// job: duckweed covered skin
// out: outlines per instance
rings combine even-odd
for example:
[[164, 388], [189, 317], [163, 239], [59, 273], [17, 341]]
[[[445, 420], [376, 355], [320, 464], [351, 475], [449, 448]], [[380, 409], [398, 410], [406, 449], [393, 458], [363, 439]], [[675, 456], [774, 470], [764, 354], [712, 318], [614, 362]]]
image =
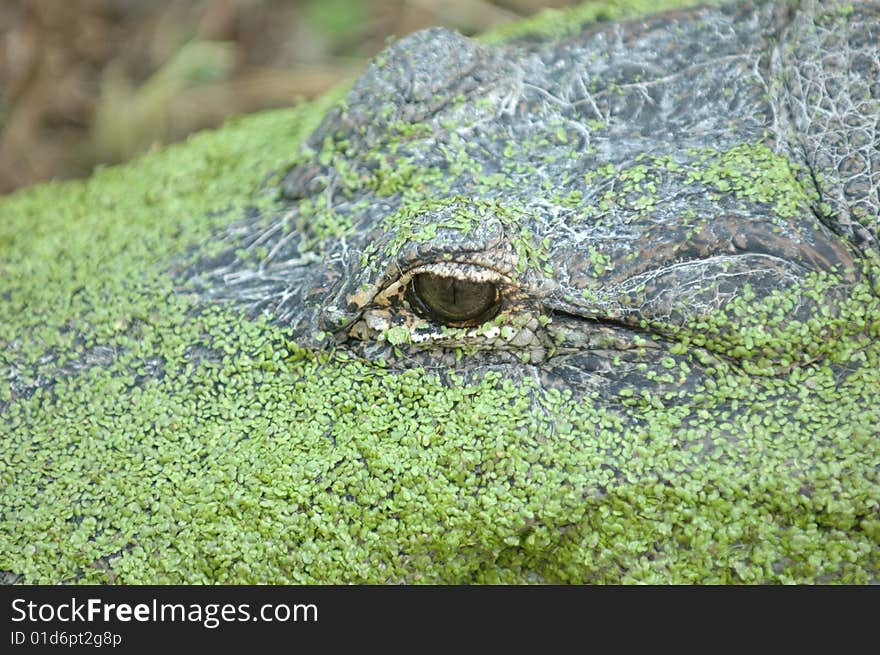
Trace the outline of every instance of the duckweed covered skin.
[[[857, 248], [875, 250], [876, 214], [864, 209], [880, 188], [877, 154], [860, 148], [847, 163], [854, 183], [835, 187], [840, 174], [814, 165], [825, 153], [841, 166], [847, 139], [823, 115], [804, 115], [784, 80], [829, 78], [835, 96], [820, 99], [828, 109], [859, 118], [853, 139], [865, 141], [879, 112], [868, 80], [876, 77], [870, 34], [877, 24], [876, 6], [859, 4], [858, 25], [850, 26], [846, 12], [766, 3], [678, 12], [621, 24], [591, 26], [561, 40], [525, 40], [489, 47], [444, 30], [429, 30], [406, 38], [381, 55], [311, 135], [282, 185], [290, 209], [262, 228], [238, 227], [229, 237], [229, 252], [244, 256], [199, 266], [194, 275], [207, 297], [231, 299], [253, 313], [266, 312], [291, 329], [299, 341], [314, 346], [327, 336], [375, 361], [471, 373], [488, 367], [518, 375], [524, 364], [541, 368], [533, 374], [578, 396], [595, 390], [610, 398], [633, 381], [645, 389], [645, 363], [659, 381], [671, 359], [688, 367], [688, 385], [694, 388], [718, 359], [760, 359], [769, 372], [820, 356], [810, 344], [830, 337], [804, 327], [819, 310], [841, 316], [861, 275]], [[425, 273], [498, 286], [502, 307], [489, 326], [464, 329], [419, 315], [406, 300], [411, 278]], [[813, 22], [851, 50], [854, 65], [830, 56], [811, 69], [800, 42], [813, 39]], [[750, 346], [763, 326], [731, 315], [742, 299], [755, 306], [772, 306], [779, 329]], [[676, 342], [700, 340], [705, 362], [677, 356]], [[792, 344], [790, 330], [809, 331]]]
[[[0, 203], [0, 565], [9, 581], [42, 582], [876, 582], [880, 555], [880, 367], [876, 189], [878, 155], [863, 143], [878, 106], [876, 63], [864, 49], [878, 29], [879, 6], [874, 2], [849, 5], [776, 4], [681, 11], [617, 24], [566, 25], [490, 47], [438, 29], [404, 39], [378, 58], [342, 103], [251, 117], [80, 183], [42, 186]], [[410, 308], [406, 288], [419, 273], [493, 283], [501, 293], [502, 311], [483, 325], [459, 327], [433, 323]], [[815, 40], [850, 47], [853, 57], [810, 60], [806, 44]], [[791, 92], [816, 82], [819, 70], [831, 83], [814, 111]]]

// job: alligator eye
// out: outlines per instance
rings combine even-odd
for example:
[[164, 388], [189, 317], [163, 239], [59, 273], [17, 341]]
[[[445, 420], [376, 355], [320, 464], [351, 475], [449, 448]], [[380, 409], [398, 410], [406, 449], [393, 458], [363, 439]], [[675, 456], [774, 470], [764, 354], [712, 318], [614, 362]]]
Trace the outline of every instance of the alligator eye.
[[413, 276], [406, 293], [407, 300], [416, 312], [423, 317], [449, 325], [458, 326], [477, 324], [494, 317], [500, 307], [500, 295], [496, 286], [490, 282], [477, 282], [451, 277], [445, 277], [431, 273], [421, 273]]

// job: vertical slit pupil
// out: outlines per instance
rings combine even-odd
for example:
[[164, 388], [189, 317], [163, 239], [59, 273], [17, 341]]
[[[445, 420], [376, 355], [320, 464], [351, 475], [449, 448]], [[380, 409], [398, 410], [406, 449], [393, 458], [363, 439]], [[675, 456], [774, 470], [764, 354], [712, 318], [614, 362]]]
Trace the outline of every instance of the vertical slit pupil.
[[496, 286], [490, 282], [480, 282], [429, 273], [421, 273], [414, 275], [407, 289], [407, 299], [415, 311], [423, 317], [449, 325], [460, 325], [475, 324], [492, 318], [500, 307], [500, 295]]

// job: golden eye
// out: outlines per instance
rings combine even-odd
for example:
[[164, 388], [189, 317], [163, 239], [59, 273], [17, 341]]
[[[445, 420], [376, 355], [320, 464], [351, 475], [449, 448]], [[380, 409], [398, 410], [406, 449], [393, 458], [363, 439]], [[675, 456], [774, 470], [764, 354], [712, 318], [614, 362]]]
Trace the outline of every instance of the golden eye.
[[441, 276], [431, 273], [420, 273], [413, 276], [407, 288], [406, 297], [415, 312], [425, 318], [452, 326], [476, 325], [490, 319], [496, 315], [500, 307], [501, 299], [496, 285], [490, 282], [479, 282]]

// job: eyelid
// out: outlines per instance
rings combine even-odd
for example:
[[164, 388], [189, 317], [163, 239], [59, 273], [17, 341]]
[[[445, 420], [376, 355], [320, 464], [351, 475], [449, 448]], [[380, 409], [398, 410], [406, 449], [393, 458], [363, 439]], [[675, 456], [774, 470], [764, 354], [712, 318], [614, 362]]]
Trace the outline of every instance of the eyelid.
[[410, 279], [417, 274], [432, 274], [441, 277], [455, 278], [475, 282], [487, 282], [502, 286], [510, 284], [511, 278], [495, 270], [484, 266], [461, 262], [434, 262], [417, 266], [407, 270], [401, 278], [406, 277]]
[[503, 294], [505, 288], [512, 283], [510, 277], [490, 268], [465, 262], [444, 261], [421, 264], [402, 271], [399, 277], [385, 286], [373, 297], [372, 305], [384, 305], [389, 303], [394, 296], [402, 295], [407, 286], [415, 275], [426, 273], [437, 275], [443, 277], [451, 277], [476, 282], [489, 282], [495, 284]]

